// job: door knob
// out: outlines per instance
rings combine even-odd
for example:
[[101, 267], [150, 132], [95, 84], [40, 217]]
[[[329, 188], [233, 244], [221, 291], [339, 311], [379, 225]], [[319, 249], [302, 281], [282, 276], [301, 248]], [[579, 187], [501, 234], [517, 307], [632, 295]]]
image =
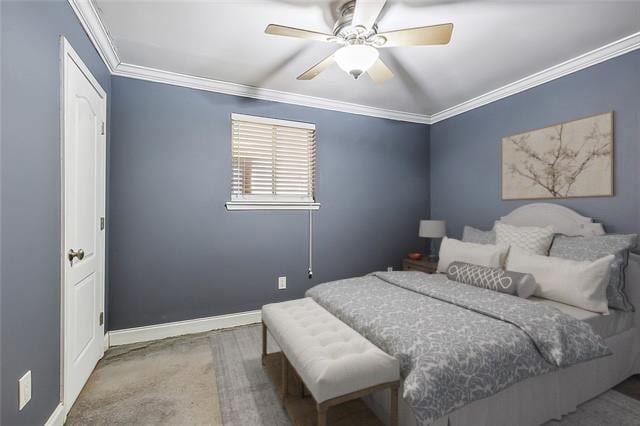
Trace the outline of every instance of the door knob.
[[70, 249], [68, 253], [68, 258], [71, 263], [72, 263], [74, 258], [78, 258], [76, 259], [81, 260], [84, 258], [84, 253], [83, 249], [79, 249], [76, 251], [75, 251], [72, 249]]

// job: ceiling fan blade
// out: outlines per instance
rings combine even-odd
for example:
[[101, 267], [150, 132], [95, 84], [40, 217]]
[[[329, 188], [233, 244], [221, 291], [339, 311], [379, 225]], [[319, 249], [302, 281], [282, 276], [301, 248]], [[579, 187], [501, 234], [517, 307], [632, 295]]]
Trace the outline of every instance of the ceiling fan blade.
[[376, 21], [386, 2], [386, 0], [357, 0], [356, 2], [355, 9], [352, 21], [352, 25], [359, 25], [364, 27], [370, 29]]
[[386, 81], [392, 78], [393, 74], [391, 71], [384, 63], [379, 57], [376, 62], [369, 68], [367, 72], [373, 81], [377, 83], [377, 84], [381, 84]]
[[265, 28], [265, 33], [267, 34], [291, 37], [321, 41], [329, 41], [334, 37], [330, 34], [326, 34], [308, 30], [274, 24], [270, 24]]
[[448, 44], [451, 38], [454, 24], [448, 23], [438, 25], [399, 30], [390, 32], [380, 33], [379, 36], [383, 36], [387, 41], [381, 47], [389, 47], [413, 45], [431, 45]]
[[310, 80], [316, 77], [320, 73], [330, 66], [335, 62], [334, 55], [335, 54], [331, 54], [331, 55], [319, 62], [297, 77], [297, 80]]

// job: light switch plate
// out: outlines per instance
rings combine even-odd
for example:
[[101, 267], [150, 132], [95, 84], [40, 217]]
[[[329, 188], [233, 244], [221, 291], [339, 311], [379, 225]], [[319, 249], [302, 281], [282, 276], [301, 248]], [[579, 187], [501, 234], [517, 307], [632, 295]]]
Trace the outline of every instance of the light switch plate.
[[19, 386], [19, 410], [22, 410], [27, 403], [31, 400], [31, 371], [29, 370], [18, 380]]
[[286, 283], [286, 276], [282, 276], [278, 278], [278, 289], [286, 289], [287, 284]]

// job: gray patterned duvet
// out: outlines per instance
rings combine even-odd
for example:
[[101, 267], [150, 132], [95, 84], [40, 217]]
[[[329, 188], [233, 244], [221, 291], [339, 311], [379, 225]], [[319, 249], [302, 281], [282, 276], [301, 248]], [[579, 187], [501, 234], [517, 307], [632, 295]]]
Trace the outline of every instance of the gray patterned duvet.
[[322, 284], [307, 291], [307, 295], [379, 347], [400, 360], [401, 374], [404, 379], [403, 396], [412, 409], [419, 424], [425, 425], [472, 401], [490, 396], [523, 379], [610, 354], [609, 349], [587, 324], [548, 306], [512, 296], [447, 280], [445, 275], [430, 275], [419, 272], [387, 272]]

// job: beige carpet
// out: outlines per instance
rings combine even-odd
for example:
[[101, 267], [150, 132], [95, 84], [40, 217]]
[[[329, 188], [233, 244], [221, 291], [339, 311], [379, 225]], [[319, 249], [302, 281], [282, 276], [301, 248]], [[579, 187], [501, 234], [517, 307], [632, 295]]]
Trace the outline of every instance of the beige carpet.
[[183, 337], [162, 340], [144, 344], [133, 344], [110, 349], [92, 374], [68, 416], [66, 425], [222, 425], [218, 401], [215, 372], [213, 368], [210, 342], [207, 333]]
[[[259, 326], [248, 326], [217, 332], [205, 333], [113, 348], [98, 365], [71, 411], [66, 424], [71, 425], [175, 425], [276, 426], [289, 424], [311, 426], [315, 424], [315, 407], [312, 398], [300, 396], [300, 383], [294, 373], [290, 374], [289, 393], [283, 410], [278, 397], [280, 356], [276, 353], [268, 356], [265, 368], [261, 363], [261, 335]], [[598, 426], [605, 425], [634, 426], [640, 424], [640, 402], [615, 391], [610, 391], [578, 407], [577, 412], [564, 417], [561, 422], [549, 422], [554, 426]], [[329, 409], [328, 424], [335, 426], [381, 426], [382, 424], [361, 400], [357, 400]], [[276, 351], [277, 347], [271, 341], [269, 351]]]

